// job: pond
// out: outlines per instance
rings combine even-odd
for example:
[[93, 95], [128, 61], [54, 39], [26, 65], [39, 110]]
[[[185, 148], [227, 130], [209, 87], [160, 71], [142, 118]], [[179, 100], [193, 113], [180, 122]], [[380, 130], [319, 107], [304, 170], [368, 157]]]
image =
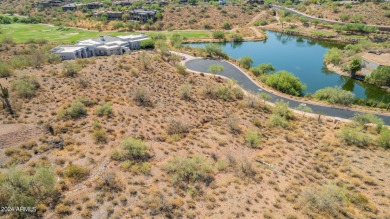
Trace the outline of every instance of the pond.
[[[233, 58], [237, 59], [246, 55], [250, 56], [253, 60], [253, 66], [264, 63], [270, 63], [275, 67], [277, 71], [284, 70], [291, 72], [298, 77], [306, 84], [307, 88], [304, 94], [314, 93], [319, 89], [327, 87], [333, 87], [338, 86], [345, 90], [353, 92], [357, 98], [369, 99], [379, 102], [390, 103], [390, 93], [376, 86], [367, 83], [334, 73], [326, 68], [323, 62], [323, 58], [328, 49], [335, 47], [343, 47], [337, 44], [309, 39], [297, 36], [293, 36], [270, 31], [266, 31], [268, 38], [267, 40], [258, 42], [243, 42], [237, 43], [231, 42], [223, 43], [219, 43], [224, 51]], [[190, 43], [189, 46], [194, 47], [204, 47], [206, 43]]]

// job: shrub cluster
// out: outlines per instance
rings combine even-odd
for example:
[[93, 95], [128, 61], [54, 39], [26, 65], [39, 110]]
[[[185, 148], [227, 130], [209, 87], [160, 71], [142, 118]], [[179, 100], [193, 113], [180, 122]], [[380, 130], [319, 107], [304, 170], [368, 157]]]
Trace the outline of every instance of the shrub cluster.
[[87, 114], [87, 111], [85, 105], [79, 100], [75, 100], [77, 101], [72, 102], [70, 106], [66, 109], [61, 110], [59, 113], [59, 117], [62, 118], [70, 118], [74, 119], [79, 118]]
[[316, 91], [314, 95], [313, 95], [315, 99], [327, 101], [331, 103], [346, 105], [351, 105], [354, 101], [355, 96], [352, 92], [343, 90], [341, 88], [335, 87], [328, 87]]
[[306, 85], [300, 81], [300, 79], [292, 74], [292, 73], [285, 71], [279, 71], [279, 72], [269, 75], [263, 75], [259, 78], [264, 81], [265, 84], [284, 93], [296, 96], [301, 96], [303, 95], [303, 91], [306, 89]]
[[32, 77], [26, 76], [15, 80], [11, 82], [11, 89], [16, 92], [17, 95], [21, 97], [28, 98], [30, 98], [34, 96], [36, 91], [40, 86], [40, 85], [35, 77]]
[[196, 156], [191, 158], [187, 157], [176, 157], [171, 160], [166, 164], [165, 169], [168, 173], [172, 175], [172, 179], [173, 183], [182, 183], [182, 182], [187, 184], [205, 180], [208, 179], [208, 176], [211, 172], [211, 166], [207, 160], [203, 157], [199, 156]]

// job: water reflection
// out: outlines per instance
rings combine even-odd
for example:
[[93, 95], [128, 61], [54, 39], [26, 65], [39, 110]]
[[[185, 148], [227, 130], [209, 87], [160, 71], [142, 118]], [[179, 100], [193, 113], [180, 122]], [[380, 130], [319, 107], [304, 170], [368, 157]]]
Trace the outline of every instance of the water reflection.
[[[342, 48], [344, 45], [310, 39], [306, 38], [267, 31], [268, 39], [258, 42], [222, 43], [220, 43], [224, 51], [228, 53], [233, 58], [237, 59], [248, 54], [253, 60], [253, 67], [263, 63], [271, 63], [278, 70], [286, 70], [294, 74], [302, 80], [307, 86], [305, 93], [314, 93], [319, 89], [336, 86], [354, 93], [357, 98], [367, 98], [379, 102], [390, 103], [390, 94], [386, 91], [378, 87], [366, 83], [362, 81], [355, 80], [345, 76], [341, 76], [327, 69], [323, 62], [323, 57], [327, 50], [333, 47]], [[188, 44], [194, 47], [204, 47], [206, 44]]]

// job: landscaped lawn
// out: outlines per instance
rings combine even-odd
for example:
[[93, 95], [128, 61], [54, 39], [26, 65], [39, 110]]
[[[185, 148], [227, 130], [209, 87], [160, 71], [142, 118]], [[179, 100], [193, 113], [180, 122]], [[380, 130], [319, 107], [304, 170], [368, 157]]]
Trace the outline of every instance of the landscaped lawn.
[[310, 33], [311, 33], [323, 36], [330, 36], [337, 35], [335, 33], [322, 31], [314, 30], [310, 31]]
[[359, 35], [347, 34], [343, 34], [344, 37], [351, 38], [365, 38], [367, 37], [363, 35]]
[[[134, 32], [103, 32], [84, 30], [79, 29], [75, 28], [67, 28], [44, 25], [45, 24], [32, 24], [14, 23], [0, 26], [2, 33], [0, 34], [0, 38], [4, 36], [9, 36], [13, 38], [15, 42], [20, 43], [25, 42], [30, 39], [45, 39], [50, 42], [63, 43], [73, 43], [79, 40], [98, 37], [104, 35], [110, 35], [114, 36], [123, 35], [134, 34]], [[189, 39], [200, 38], [206, 38], [210, 36], [210, 32], [201, 30], [199, 31], [173, 31], [169, 32], [163, 31], [161, 33], [166, 35], [169, 39], [174, 33], [178, 33], [185, 37]], [[146, 35], [152, 35], [157, 32], [147, 32]]]

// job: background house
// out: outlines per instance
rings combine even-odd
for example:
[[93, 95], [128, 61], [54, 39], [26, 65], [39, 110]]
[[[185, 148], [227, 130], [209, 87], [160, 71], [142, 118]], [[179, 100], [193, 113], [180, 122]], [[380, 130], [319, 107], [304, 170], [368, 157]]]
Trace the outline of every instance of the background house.
[[64, 60], [69, 60], [81, 58], [87, 58], [97, 56], [121, 55], [130, 53], [130, 50], [135, 50], [140, 49], [140, 45], [143, 40], [149, 39], [146, 35], [142, 34], [137, 35], [132, 35], [113, 37], [115, 36], [102, 36], [97, 38], [77, 41], [76, 45], [62, 45], [52, 49], [51, 51], [53, 54], [57, 54]]

